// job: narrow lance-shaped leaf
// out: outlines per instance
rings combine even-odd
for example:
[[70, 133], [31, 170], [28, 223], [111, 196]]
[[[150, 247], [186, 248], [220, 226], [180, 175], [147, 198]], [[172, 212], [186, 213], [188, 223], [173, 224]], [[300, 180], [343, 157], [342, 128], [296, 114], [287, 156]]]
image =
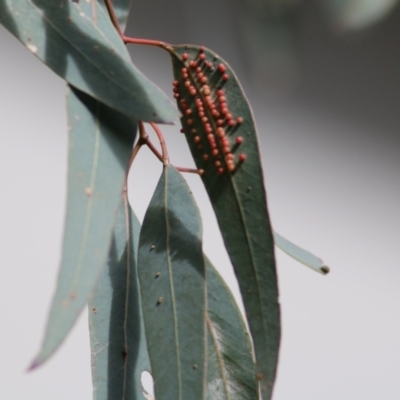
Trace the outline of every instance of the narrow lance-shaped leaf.
[[288, 255], [301, 263], [322, 274], [326, 275], [330, 271], [328, 267], [324, 264], [322, 260], [306, 250], [303, 249], [286, 239], [280, 235], [276, 232], [274, 232], [274, 239], [276, 246]]
[[140, 72], [132, 64], [128, 53], [122, 41], [118, 35], [103, 7], [95, 3], [95, 13], [92, 13], [90, 4], [85, 1], [78, 3], [67, 0], [0, 0], [0, 22], [34, 54], [62, 78], [79, 89], [111, 107], [125, 114], [144, 121], [172, 122], [177, 116], [176, 109], [163, 93]]
[[271, 399], [277, 366], [280, 337], [280, 314], [274, 252], [274, 243], [267, 208], [265, 191], [256, 131], [251, 110], [243, 91], [235, 75], [226, 62], [210, 50], [195, 46], [174, 46], [167, 49], [171, 54], [175, 79], [174, 86], [174, 94], [183, 115], [181, 122], [193, 156], [198, 168], [204, 171], [202, 178], [214, 209], [226, 247], [232, 262], [239, 284], [254, 345], [257, 364], [257, 375], [260, 380], [262, 399]]
[[205, 396], [206, 331], [205, 326], [206, 302], [205, 269], [202, 248], [202, 230], [199, 212], [186, 182], [179, 172], [173, 166], [165, 166], [145, 216], [140, 236], [138, 266], [146, 335], [155, 389], [156, 400], [202, 400]]
[[106, 262], [117, 208], [119, 203], [136, 131], [136, 123], [131, 119], [105, 106], [81, 92], [71, 90], [68, 97], [69, 147], [67, 205], [66, 221], [64, 233], [61, 264], [56, 291], [52, 303], [44, 340], [40, 351], [32, 364], [33, 368], [44, 362], [57, 348], [64, 339], [87, 301], [90, 293], [93, 289], [100, 273]]
[[258, 383], [256, 377], [255, 364], [252, 357], [252, 345], [242, 316], [234, 298], [227, 285], [208, 259], [206, 258], [207, 291], [208, 295], [208, 313], [207, 322], [208, 332], [207, 391], [207, 400], [258, 400]]
[[352, 30], [365, 28], [377, 22], [386, 16], [398, 4], [398, 0], [320, 0], [333, 24], [334, 27], [339, 30]]
[[131, 209], [125, 195], [119, 206], [106, 268], [100, 278], [93, 296], [89, 302], [89, 318], [92, 358], [93, 400], [105, 400], [116, 399], [120, 400], [145, 399], [142, 391], [141, 378], [141, 373], [150, 369], [142, 315], [137, 272], [137, 254], [140, 226], [138, 219]]

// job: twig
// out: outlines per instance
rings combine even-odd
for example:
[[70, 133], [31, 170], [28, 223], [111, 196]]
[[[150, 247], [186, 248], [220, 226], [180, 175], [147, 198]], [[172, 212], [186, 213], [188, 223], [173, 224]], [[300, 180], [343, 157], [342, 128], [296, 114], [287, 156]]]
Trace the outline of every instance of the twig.
[[154, 130], [157, 135], [161, 146], [162, 152], [162, 161], [164, 165], [168, 165], [169, 163], [169, 159], [167, 147], [163, 136], [161, 131], [155, 122], [150, 122], [150, 124]]
[[123, 41], [125, 37], [120, 26], [113, 7], [112, 0], [105, 0], [105, 4], [112, 22], [117, 31], [120, 36]]
[[189, 173], [193, 173], [197, 174], [201, 176], [204, 174], [204, 170], [202, 169], [195, 169], [183, 167], [175, 167], [178, 171], [183, 172]]

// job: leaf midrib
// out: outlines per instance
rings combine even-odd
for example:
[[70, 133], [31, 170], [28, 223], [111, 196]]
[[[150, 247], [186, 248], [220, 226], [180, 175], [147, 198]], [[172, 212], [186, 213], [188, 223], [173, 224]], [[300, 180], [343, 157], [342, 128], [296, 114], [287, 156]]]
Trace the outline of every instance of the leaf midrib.
[[226, 372], [226, 370], [224, 364], [223, 357], [221, 354], [221, 350], [218, 344], [218, 341], [215, 334], [214, 329], [214, 328], [207, 312], [206, 316], [206, 320], [213, 342], [213, 343], [217, 358], [219, 367], [221, 374], [225, 392], [227, 400], [231, 399], [228, 387]]
[[[125, 308], [123, 328], [124, 336], [124, 348], [125, 352], [128, 352], [128, 338], [127, 325], [129, 309], [130, 284], [131, 252], [131, 231], [129, 211], [129, 207], [127, 197], [127, 193], [128, 192], [124, 191], [123, 196], [125, 218], [126, 232], [127, 241], [126, 270], [126, 283], [125, 304]], [[128, 359], [129, 355], [124, 359], [123, 372], [123, 385], [122, 400], [126, 400], [127, 376], [127, 371]]]

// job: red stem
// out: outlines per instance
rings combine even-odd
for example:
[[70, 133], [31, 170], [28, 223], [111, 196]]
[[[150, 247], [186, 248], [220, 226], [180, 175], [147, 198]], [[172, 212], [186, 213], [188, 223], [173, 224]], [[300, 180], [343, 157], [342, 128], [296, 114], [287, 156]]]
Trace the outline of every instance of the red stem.
[[155, 122], [150, 122], [150, 124], [154, 130], [157, 135], [161, 146], [162, 152], [162, 160], [164, 165], [168, 165], [169, 163], [169, 159], [168, 152], [164, 138], [161, 131]]
[[133, 38], [123, 35], [122, 40], [127, 44], [133, 44], [146, 45], [159, 47], [165, 49], [169, 46], [165, 42], [154, 40]]
[[105, 0], [105, 4], [106, 6], [112, 22], [118, 33], [123, 40], [124, 40], [124, 35], [122, 31], [115, 13], [114, 8], [112, 2], [112, 0]]

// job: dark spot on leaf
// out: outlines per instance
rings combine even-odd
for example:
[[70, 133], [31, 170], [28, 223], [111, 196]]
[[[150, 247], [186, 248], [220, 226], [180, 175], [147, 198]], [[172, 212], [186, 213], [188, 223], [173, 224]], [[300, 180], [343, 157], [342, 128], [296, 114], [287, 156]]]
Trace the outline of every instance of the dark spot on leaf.
[[157, 278], [162, 274], [159, 272], [157, 272], [155, 276], [155, 278]]
[[330, 271], [329, 267], [325, 266], [323, 266], [320, 268], [323, 273], [326, 274], [330, 272]]
[[257, 375], [257, 380], [260, 381], [263, 379], [263, 374], [259, 373]]
[[97, 309], [96, 308], [92, 308], [93, 313], [96, 314], [97, 313]]
[[252, 186], [248, 186], [246, 190], [248, 192], [250, 192], [252, 188], [250, 187]]
[[127, 355], [127, 351], [124, 349], [121, 354], [124, 362], [126, 361]]
[[194, 364], [192, 368], [194, 369], [194, 370], [198, 368], [197, 364]]
[[155, 249], [155, 245], [153, 245], [150, 247], [150, 251], [154, 250]]
[[163, 297], [161, 296], [160, 296], [157, 301], [156, 305], [159, 306], [163, 301]]

